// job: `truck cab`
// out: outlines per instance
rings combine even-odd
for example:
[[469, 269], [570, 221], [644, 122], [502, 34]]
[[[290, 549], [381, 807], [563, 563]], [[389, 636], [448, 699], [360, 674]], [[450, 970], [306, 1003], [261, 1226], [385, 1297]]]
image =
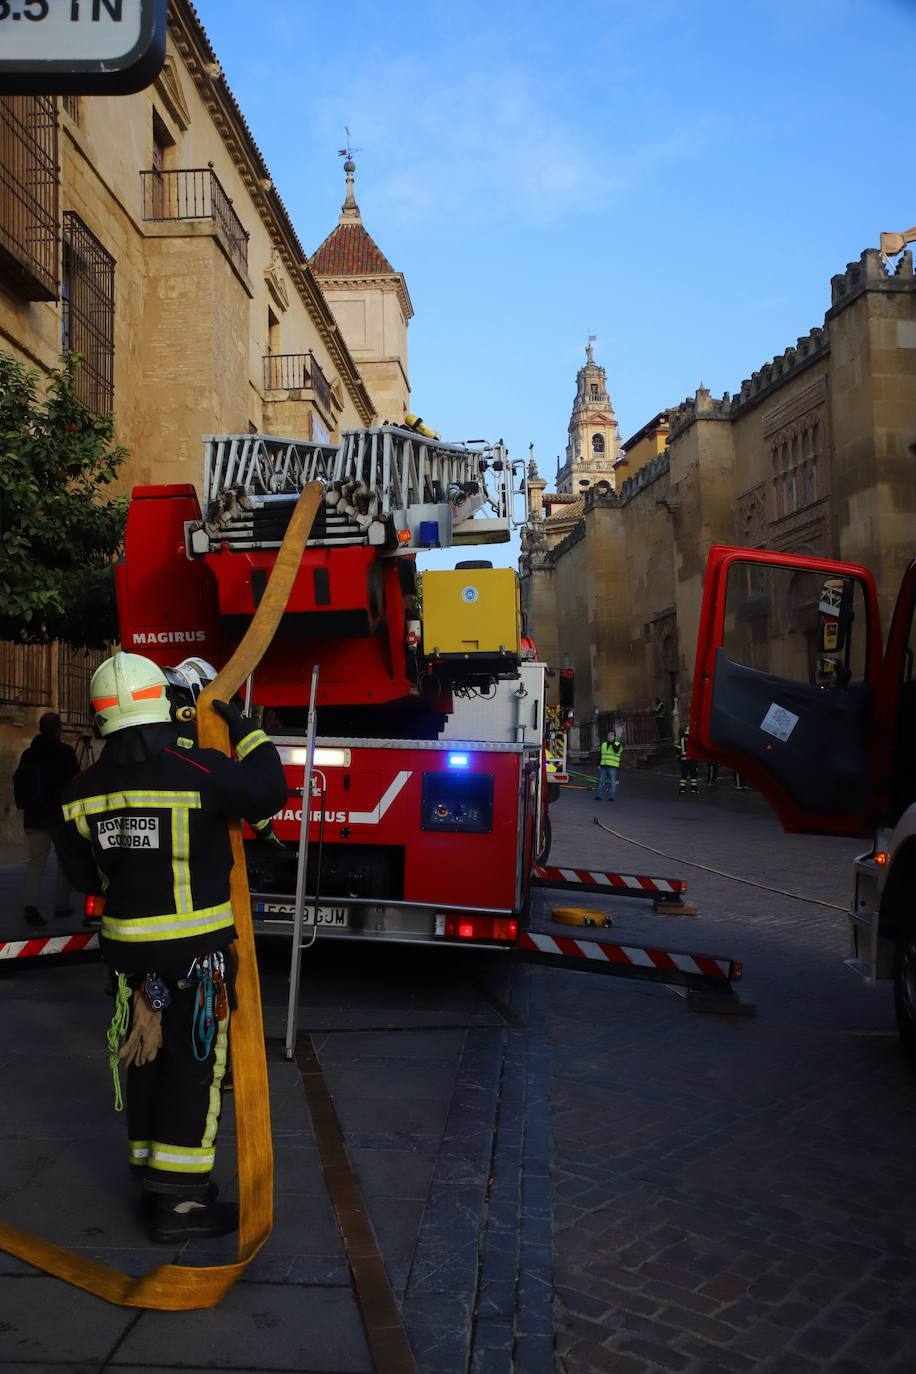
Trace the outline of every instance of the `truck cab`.
[[690, 754], [734, 768], [754, 784], [770, 804], [787, 832], [870, 837], [871, 845], [855, 862], [855, 883], [849, 911], [851, 950], [847, 965], [872, 985], [879, 979], [893, 979], [898, 1025], [907, 1054], [916, 1065], [916, 626], [916, 561], [911, 563], [902, 581], [886, 642], [882, 636], [877, 590], [872, 574], [861, 565], [767, 551], [715, 546], [709, 552], [699, 628], [690, 722]]

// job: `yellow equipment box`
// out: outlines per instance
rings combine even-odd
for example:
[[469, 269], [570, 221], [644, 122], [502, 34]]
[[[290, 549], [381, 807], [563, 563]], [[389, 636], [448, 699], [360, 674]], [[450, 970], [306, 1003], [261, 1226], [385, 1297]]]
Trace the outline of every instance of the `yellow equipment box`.
[[520, 658], [521, 622], [519, 584], [516, 572], [510, 568], [460, 568], [453, 570], [424, 571], [422, 580], [423, 654], [429, 657], [476, 659]]

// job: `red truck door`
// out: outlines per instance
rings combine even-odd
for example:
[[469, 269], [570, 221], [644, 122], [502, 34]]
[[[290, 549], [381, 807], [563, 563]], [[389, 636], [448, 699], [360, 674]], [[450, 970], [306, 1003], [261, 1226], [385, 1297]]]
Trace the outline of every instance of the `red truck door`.
[[878, 725], [884, 689], [880, 623], [875, 585], [871, 574], [861, 566], [807, 557], [717, 546], [709, 554], [699, 628], [690, 725], [690, 752], [736, 769], [764, 794], [787, 831], [843, 835], [868, 834], [878, 806], [881, 741]]

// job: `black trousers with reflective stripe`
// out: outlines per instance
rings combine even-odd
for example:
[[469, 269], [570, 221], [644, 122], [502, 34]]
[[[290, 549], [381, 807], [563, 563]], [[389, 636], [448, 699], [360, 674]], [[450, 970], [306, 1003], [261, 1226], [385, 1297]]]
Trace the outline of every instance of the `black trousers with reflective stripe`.
[[162, 1012], [163, 1045], [153, 1063], [127, 1069], [127, 1121], [130, 1161], [145, 1188], [151, 1192], [192, 1194], [206, 1185], [212, 1168], [220, 1107], [221, 1085], [228, 1047], [228, 1017], [220, 1024], [209, 1054], [200, 1061], [194, 1054], [192, 1032], [199, 995], [199, 987], [178, 988], [177, 977], [165, 977], [172, 1001]]

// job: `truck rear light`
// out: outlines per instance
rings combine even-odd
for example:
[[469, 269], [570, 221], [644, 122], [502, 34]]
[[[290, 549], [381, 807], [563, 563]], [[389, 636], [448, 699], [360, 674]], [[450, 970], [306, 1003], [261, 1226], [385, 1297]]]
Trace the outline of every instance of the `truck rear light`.
[[889, 860], [889, 853], [886, 851], [875, 851], [872, 856], [872, 861], [879, 866], [885, 866]]
[[519, 922], [513, 918], [485, 916], [462, 916], [448, 914], [437, 917], [436, 933], [448, 939], [473, 940], [514, 941], [518, 938]]
[[84, 902], [84, 921], [91, 921], [100, 920], [104, 910], [105, 900], [104, 896], [95, 894], [86, 894]]

